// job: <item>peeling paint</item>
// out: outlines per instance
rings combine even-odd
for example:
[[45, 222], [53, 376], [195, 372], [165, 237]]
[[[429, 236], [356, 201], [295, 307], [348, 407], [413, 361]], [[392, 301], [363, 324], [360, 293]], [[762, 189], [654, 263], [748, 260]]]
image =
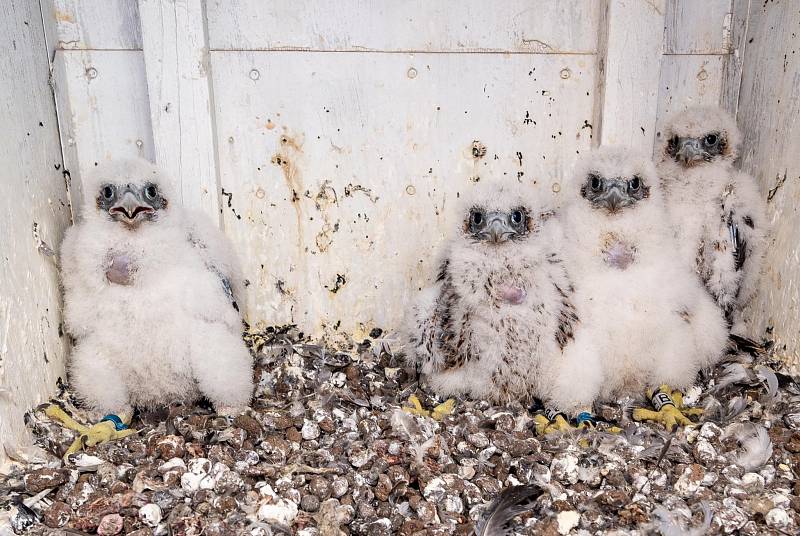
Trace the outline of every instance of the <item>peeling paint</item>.
[[304, 189], [301, 175], [296, 163], [302, 153], [302, 141], [299, 142], [295, 139], [284, 133], [278, 140], [278, 147], [276, 152], [270, 161], [281, 168], [283, 177], [287, 186], [290, 195], [290, 199], [294, 206], [296, 214], [297, 232], [297, 248], [302, 251], [305, 246], [305, 241], [303, 237], [303, 230], [304, 228], [302, 207], [300, 203], [300, 196]]
[[378, 201], [379, 197], [373, 193], [371, 189], [358, 184], [356, 185], [349, 183], [345, 188], [345, 197], [352, 197], [355, 192], [361, 192], [369, 198], [372, 203], [376, 203]]
[[330, 293], [335, 294], [341, 290], [345, 286], [347, 282], [345, 275], [337, 273], [335, 281], [333, 285], [330, 286], [325, 284], [325, 288], [329, 290]]

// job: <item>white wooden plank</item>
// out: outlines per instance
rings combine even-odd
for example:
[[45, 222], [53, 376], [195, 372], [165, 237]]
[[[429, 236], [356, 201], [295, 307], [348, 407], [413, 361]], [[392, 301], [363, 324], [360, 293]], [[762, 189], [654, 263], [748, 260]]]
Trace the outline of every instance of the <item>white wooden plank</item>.
[[603, 64], [604, 68], [600, 75], [599, 83], [601, 90], [598, 109], [600, 114], [600, 142], [604, 145], [625, 145], [649, 153], [654, 143], [659, 81], [665, 17], [665, 0], [654, 0], [645, 2], [640, 0], [609, 0], [605, 17]]
[[108, 50], [117, 49], [124, 50], [141, 49], [141, 36], [139, 28], [138, 4], [133, 0], [40, 0], [45, 20], [55, 21], [54, 25], [48, 24], [46, 28], [48, 33], [48, 42], [60, 49], [87, 49]]
[[667, 0], [666, 23], [664, 50], [666, 54], [727, 54], [731, 48], [732, 0]]
[[743, 62], [747, 44], [747, 31], [750, 13], [751, 0], [733, 0], [733, 16], [731, 26], [731, 41], [730, 50], [723, 67], [723, 91], [721, 99], [721, 105], [732, 114], [736, 115], [739, 99], [739, 92], [741, 85]]
[[795, 374], [800, 373], [800, 243], [798, 236], [800, 217], [797, 207], [800, 202], [800, 153], [797, 142], [800, 138], [800, 53], [800, 34], [796, 31], [800, 24], [800, 12], [794, 3], [770, 3], [752, 4], [739, 103], [738, 122], [744, 133], [742, 167], [758, 179], [761, 191], [768, 200], [769, 214], [773, 229], [758, 296], [750, 311], [753, 317], [752, 334], [760, 337], [767, 326], [772, 326], [777, 354], [791, 364]]
[[65, 339], [59, 335], [60, 316], [59, 287], [55, 258], [49, 252], [56, 249], [70, 220], [70, 213], [62, 171], [56, 115], [48, 83], [48, 55], [38, 4], [27, 0], [4, 2], [4, 11], [0, 21], [0, 99], [0, 208], [0, 228], [3, 236], [0, 240], [0, 468], [4, 463], [6, 454], [29, 439], [23, 420], [24, 413], [48, 398], [55, 389], [57, 378], [64, 375]]
[[100, 162], [112, 158], [140, 156], [153, 161], [154, 155], [143, 55], [142, 51], [57, 51], [54, 66], [54, 78], [62, 144], [65, 151], [65, 165], [71, 176], [71, 197], [74, 210], [78, 211], [84, 200], [91, 200], [92, 192], [82, 192], [81, 177]]
[[723, 75], [723, 66], [727, 59], [727, 55], [666, 55], [662, 58], [654, 155], [658, 155], [662, 149], [663, 140], [661, 134], [664, 123], [672, 113], [693, 105], [719, 105], [722, 91]]
[[[577, 154], [590, 146], [595, 57], [574, 55], [483, 55], [478, 58], [464, 54], [339, 54], [296, 52], [211, 52], [225, 227], [242, 255], [249, 285], [249, 320], [271, 323], [295, 322], [310, 333], [338, 330], [358, 334], [363, 326], [397, 327], [410, 297], [434, 271], [435, 256], [443, 237], [458, 225], [451, 211], [460, 193], [482, 179], [521, 180], [534, 192], [554, 197], [553, 184], [569, 171]], [[474, 141], [487, 147], [486, 156], [473, 156]]]
[[259, 0], [208, 0], [208, 19], [211, 48], [230, 50], [255, 49], [260, 50], [371, 51], [484, 52], [488, 51], [556, 53], [561, 52], [592, 53], [597, 50], [596, 34], [602, 0], [513, 0], [489, 3], [483, 0], [445, 0], [433, 2], [425, 0], [408, 0], [400, 2], [388, 2], [381, 0], [343, 0], [336, 2], [298, 2], [291, 0], [274, 0], [266, 4]]
[[156, 162], [179, 182], [183, 206], [204, 210], [215, 221], [220, 222], [217, 176], [208, 71], [208, 52], [204, 20], [204, 8], [202, 0], [139, 0], [139, 10], [141, 15], [143, 44]]

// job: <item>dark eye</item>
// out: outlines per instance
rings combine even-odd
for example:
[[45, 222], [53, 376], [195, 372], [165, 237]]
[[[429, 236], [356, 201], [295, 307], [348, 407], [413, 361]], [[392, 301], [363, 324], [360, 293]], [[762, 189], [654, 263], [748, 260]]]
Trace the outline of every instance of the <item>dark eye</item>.
[[716, 144], [718, 140], [718, 138], [716, 134], [710, 134], [704, 137], [704, 143], [708, 146], [712, 146]]
[[641, 181], [639, 177], [638, 176], [634, 176], [634, 178], [629, 181], [628, 184], [630, 191], [635, 192], [639, 190], [641, 185]]
[[592, 190], [592, 191], [596, 192], [600, 190], [601, 188], [601, 180], [598, 176], [594, 175], [590, 175], [590, 186]]
[[518, 224], [522, 223], [524, 216], [521, 210], [516, 210], [512, 212], [511, 216], [511, 220], [513, 224]]
[[470, 218], [471, 218], [471, 222], [473, 225], [478, 226], [482, 224], [483, 222], [483, 214], [479, 211], [472, 211]]
[[107, 200], [111, 200], [114, 196], [114, 190], [113, 186], [109, 185], [105, 185], [102, 189], [101, 192], [103, 197]]
[[145, 189], [145, 195], [147, 198], [151, 200], [155, 199], [158, 193], [157, 189], [155, 185], [148, 185]]

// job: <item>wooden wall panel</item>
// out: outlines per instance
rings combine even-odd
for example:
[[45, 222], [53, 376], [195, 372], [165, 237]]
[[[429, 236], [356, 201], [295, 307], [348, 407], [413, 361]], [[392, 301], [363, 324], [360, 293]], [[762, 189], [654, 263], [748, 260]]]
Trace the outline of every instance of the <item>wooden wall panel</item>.
[[479, 180], [520, 181], [527, 189], [558, 199], [553, 187], [570, 168], [577, 155], [590, 146], [595, 57], [590, 55], [480, 55], [481, 68], [475, 68], [476, 58], [461, 54], [339, 54], [299, 52], [211, 52], [225, 228], [241, 251], [250, 282], [249, 317], [273, 323], [296, 322], [312, 333], [336, 326], [343, 331], [359, 331], [359, 325], [396, 328], [412, 296], [435, 270], [435, 256], [443, 237], [459, 225], [453, 210], [461, 194]]
[[27, 0], [4, 2], [4, 12], [0, 20], [0, 103], [0, 216], [0, 242], [0, 468], [5, 461], [7, 453], [12, 453], [29, 440], [23, 420], [23, 414], [55, 391], [57, 379], [64, 375], [65, 338], [60, 335], [61, 309], [56, 259], [53, 255], [71, 218], [59, 146], [57, 119], [48, 82], [48, 53], [38, 4]]
[[511, 0], [493, 3], [482, 0], [408, 0], [393, 2], [378, 0], [343, 0], [336, 2], [298, 2], [290, 0], [276, 0], [266, 3], [260, 0], [208, 0], [208, 23], [212, 49], [233, 50], [274, 50], [436, 52], [593, 53], [597, 48], [596, 31], [602, 0]]
[[767, 327], [772, 327], [777, 349], [794, 368], [795, 373], [800, 373], [800, 238], [800, 214], [797, 209], [800, 199], [800, 85], [800, 14], [795, 2], [766, 2], [751, 6], [739, 101], [738, 122], [743, 131], [742, 168], [755, 176], [768, 203], [772, 235], [758, 298], [752, 307], [753, 335], [761, 336]]

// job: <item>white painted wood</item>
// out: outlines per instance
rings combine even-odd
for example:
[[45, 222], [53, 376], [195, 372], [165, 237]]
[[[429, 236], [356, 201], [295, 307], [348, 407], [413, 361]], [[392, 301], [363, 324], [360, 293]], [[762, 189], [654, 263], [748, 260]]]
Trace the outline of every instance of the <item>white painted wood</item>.
[[800, 373], [800, 243], [798, 237], [800, 217], [797, 207], [800, 202], [800, 152], [797, 147], [800, 136], [800, 32], [800, 12], [793, 2], [760, 3], [751, 5], [738, 114], [738, 122], [744, 133], [742, 168], [756, 176], [762, 192], [767, 198], [773, 233], [765, 264], [765, 274], [761, 282], [759, 296], [751, 309], [756, 330], [753, 335], [761, 336], [766, 326], [772, 326], [778, 354], [794, 366], [795, 373]]
[[[80, 198], [80, 176], [100, 158], [137, 153], [157, 161], [181, 181], [184, 205], [199, 206], [213, 215], [222, 206], [222, 222], [248, 265], [250, 320], [282, 323], [293, 319], [314, 334], [341, 321], [341, 331], [356, 329], [361, 322], [394, 329], [401, 314], [407, 294], [428, 275], [436, 245], [452, 222], [448, 209], [469, 176], [523, 172], [546, 191], [590, 143], [627, 144], [648, 152], [653, 149], [661, 119], [672, 110], [694, 102], [717, 102], [730, 74], [728, 50], [737, 50], [743, 22], [741, 1], [732, 20], [730, 0], [699, 3], [680, 0], [509, 1], [488, 6], [485, 2], [344, 0], [338, 3], [240, 0], [130, 0], [95, 8], [113, 10], [112, 21], [135, 21], [136, 33], [117, 36], [119, 48], [143, 47], [143, 51], [60, 52], [57, 66], [58, 104], [65, 118], [63, 133], [75, 198]], [[93, 4], [88, 0], [43, 0], [77, 12], [76, 46], [103, 48], [113, 41], [85, 11]], [[472, 138], [487, 144], [499, 160], [472, 159]], [[337, 274], [346, 276], [341, 290], [331, 293]], [[412, 221], [416, 233], [411, 234], [398, 221]], [[357, 185], [371, 189], [375, 203]], [[289, 167], [272, 164], [272, 159], [290, 162]], [[87, 77], [92, 65], [100, 76]], [[287, 143], [279, 143], [286, 127]]]
[[723, 75], [723, 68], [727, 57], [723, 55], [666, 55], [662, 57], [654, 155], [658, 155], [662, 149], [663, 139], [661, 134], [664, 123], [672, 113], [693, 105], [718, 105], [722, 91]]
[[59, 49], [69, 49], [124, 50], [141, 49], [141, 35], [139, 29], [138, 3], [133, 0], [40, 0], [45, 20], [55, 22], [46, 26], [49, 43]]
[[0, 240], [0, 467], [5, 461], [6, 453], [29, 440], [23, 420], [24, 412], [44, 401], [55, 389], [57, 379], [64, 374], [65, 339], [59, 335], [60, 313], [60, 296], [55, 258], [47, 253], [56, 248], [71, 217], [63, 177], [56, 116], [48, 84], [48, 54], [38, 3], [25, 0], [4, 2], [4, 11], [0, 21], [0, 99], [0, 208], [0, 228], [3, 236]]
[[[477, 69], [475, 57], [465, 54], [338, 54], [299, 52], [211, 52], [225, 227], [241, 254], [249, 281], [248, 307], [250, 319], [273, 323], [295, 322], [310, 333], [339, 331], [359, 334], [372, 325], [396, 329], [412, 295], [435, 270], [435, 256], [443, 236], [459, 225], [453, 211], [460, 193], [474, 185], [471, 180], [518, 180], [558, 202], [552, 186], [569, 170], [578, 153], [590, 147], [595, 57], [576, 55], [482, 55]], [[476, 140], [488, 148], [485, 157], [474, 157], [472, 144]]]
[[208, 0], [208, 19], [211, 48], [229, 50], [275, 50], [435, 52], [493, 52], [592, 53], [597, 51], [597, 28], [602, 0], [509, 0], [502, 2], [487, 2], [483, 0], [407, 0], [394, 2], [379, 0], [343, 0], [335, 2], [298, 2], [291, 0], [274, 0], [267, 3], [260, 0]]
[[741, 84], [743, 61], [747, 45], [747, 33], [750, 15], [751, 0], [733, 0], [733, 16], [731, 26], [731, 44], [729, 54], [725, 59], [723, 67], [723, 90], [721, 98], [721, 105], [735, 116], [738, 112], [739, 94]]
[[667, 0], [666, 11], [666, 25], [664, 49], [666, 54], [727, 54], [731, 48], [732, 7], [732, 0]]
[[60, 123], [61, 139], [65, 154], [65, 165], [71, 176], [71, 197], [74, 211], [79, 210], [85, 198], [91, 200], [93, 192], [82, 192], [81, 177], [98, 163], [113, 158], [140, 156], [153, 161], [154, 153], [143, 54], [139, 51], [57, 51], [54, 64], [54, 83]]
[[608, 0], [601, 37], [603, 60], [603, 70], [599, 73], [600, 99], [598, 103], [598, 112], [600, 116], [600, 143], [607, 145], [627, 145], [639, 150], [649, 153], [654, 144], [661, 58], [664, 32], [666, 0]]
[[139, 0], [139, 8], [142, 24], [143, 47], [155, 151], [156, 162], [179, 182], [183, 206], [204, 210], [216, 222], [220, 222], [218, 184], [213, 132], [207, 45], [204, 20], [204, 3], [200, 0]]

